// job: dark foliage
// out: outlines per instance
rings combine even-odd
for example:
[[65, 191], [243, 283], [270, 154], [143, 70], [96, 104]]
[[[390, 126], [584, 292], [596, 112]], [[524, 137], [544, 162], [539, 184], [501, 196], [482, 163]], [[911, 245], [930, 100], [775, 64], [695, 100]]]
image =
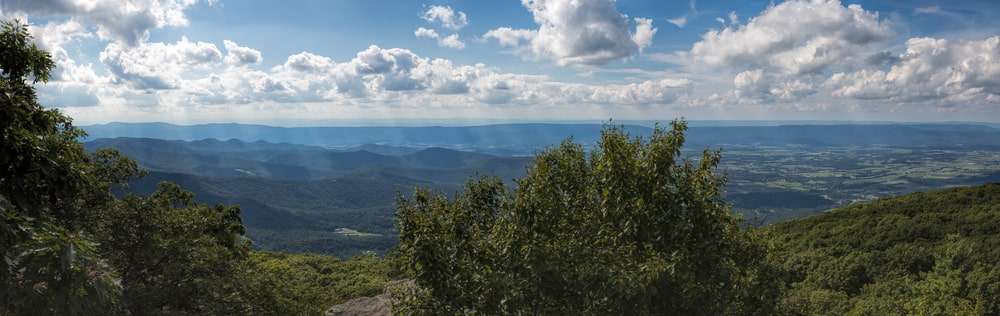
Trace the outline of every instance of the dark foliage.
[[997, 315], [1000, 311], [1000, 268], [997, 264], [1000, 257], [1000, 184], [989, 184], [977, 187], [950, 189], [924, 193], [917, 193], [850, 206], [824, 214], [774, 225], [765, 229], [775, 243], [773, 260], [786, 271], [783, 279], [790, 287], [784, 298], [784, 304], [792, 314], [816, 314], [899, 315], [910, 314], [939, 315]]

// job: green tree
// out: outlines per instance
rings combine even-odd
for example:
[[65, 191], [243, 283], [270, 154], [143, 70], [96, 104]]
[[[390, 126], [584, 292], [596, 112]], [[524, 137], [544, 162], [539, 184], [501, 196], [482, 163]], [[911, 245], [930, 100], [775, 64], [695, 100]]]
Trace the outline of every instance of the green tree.
[[101, 193], [93, 189], [110, 186], [97, 170], [102, 166], [94, 164], [77, 139], [85, 134], [71, 124], [71, 120], [55, 110], [44, 109], [37, 101], [33, 84], [47, 81], [54, 65], [49, 55], [34, 44], [25, 24], [17, 21], [4, 21], [0, 27], [0, 140], [0, 246], [3, 258], [0, 262], [0, 314], [88, 314], [113, 310], [116, 287], [111, 281], [113, 273], [102, 263], [84, 226], [86, 210], [109, 200], [110, 192]]
[[150, 197], [131, 196], [117, 199], [112, 192], [124, 189], [126, 183], [144, 174], [136, 163], [114, 151], [103, 150], [88, 154], [78, 140], [86, 134], [57, 110], [47, 109], [37, 102], [34, 84], [47, 82], [54, 65], [50, 56], [34, 44], [25, 24], [18, 21], [6, 21], [0, 27], [0, 199], [0, 315], [35, 315], [286, 314], [293, 309], [275, 298], [277, 289], [261, 288], [258, 273], [268, 272], [249, 260], [249, 241], [245, 238], [237, 207], [211, 206], [195, 203], [191, 194], [172, 184], [164, 184]]
[[132, 315], [151, 315], [161, 313], [215, 314], [241, 314], [246, 307], [241, 294], [244, 288], [240, 282], [250, 250], [239, 215], [239, 208], [217, 205], [213, 207], [193, 202], [192, 194], [171, 183], [162, 183], [156, 192], [147, 197], [130, 195], [118, 201], [97, 220], [96, 234], [101, 245], [101, 251], [120, 275], [122, 287], [122, 303]]
[[975, 301], [969, 297], [968, 283], [966, 279], [967, 271], [963, 271], [962, 261], [969, 251], [969, 243], [963, 240], [957, 235], [948, 235], [947, 242], [937, 254], [934, 266], [931, 271], [922, 274], [922, 279], [911, 285], [913, 295], [911, 299], [903, 304], [908, 315], [980, 315], [985, 314], [982, 306], [977, 306]]
[[486, 178], [468, 183], [463, 193], [451, 199], [419, 189], [411, 199], [399, 198], [398, 207], [399, 246], [420, 285], [431, 293], [422, 307], [406, 306], [407, 310], [434, 313], [516, 314], [677, 314], [686, 315], [769, 314], [779, 293], [765, 258], [768, 249], [750, 232], [743, 229], [720, 197], [724, 180], [713, 172], [720, 158], [719, 152], [705, 151], [698, 161], [680, 158], [686, 123], [676, 120], [669, 131], [658, 127], [648, 142], [629, 136], [619, 128], [606, 128], [596, 149], [588, 156], [582, 146], [568, 142], [538, 155], [525, 178], [517, 181], [515, 191], [509, 191], [498, 178]]

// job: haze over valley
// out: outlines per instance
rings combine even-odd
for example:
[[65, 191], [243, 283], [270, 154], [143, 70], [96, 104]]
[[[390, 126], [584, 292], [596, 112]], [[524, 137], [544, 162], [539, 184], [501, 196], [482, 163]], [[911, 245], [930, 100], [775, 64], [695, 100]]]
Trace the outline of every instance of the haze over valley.
[[[570, 138], [590, 148], [597, 144], [603, 124], [520, 124], [438, 127], [367, 127], [287, 128], [233, 124], [183, 126], [158, 123], [115, 124], [86, 126], [91, 139], [84, 144], [90, 150], [113, 148], [127, 155], [152, 172], [131, 186], [135, 192], [150, 193], [160, 181], [173, 181], [193, 191], [201, 202], [240, 205], [251, 237], [261, 249], [320, 252], [344, 257], [369, 251], [382, 254], [395, 245], [394, 204], [397, 194], [410, 194], [418, 186], [450, 195], [460, 191], [468, 179], [480, 176], [498, 176], [513, 188], [532, 162], [532, 155]], [[814, 214], [840, 206], [917, 191], [1000, 181], [1000, 129], [978, 124], [800, 124], [792, 121], [770, 126], [701, 126], [689, 128], [683, 155], [697, 159], [701, 149], [722, 149], [721, 173], [727, 176], [726, 199], [733, 204], [735, 211], [761, 225]], [[650, 137], [651, 127], [627, 125], [622, 128], [637, 137]]]

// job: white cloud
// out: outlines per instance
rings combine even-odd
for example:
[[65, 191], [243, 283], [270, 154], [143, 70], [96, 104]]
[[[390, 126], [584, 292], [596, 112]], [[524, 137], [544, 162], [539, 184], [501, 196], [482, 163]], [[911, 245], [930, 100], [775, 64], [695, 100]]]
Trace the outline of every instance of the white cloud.
[[891, 56], [885, 56], [885, 49], [890, 43], [895, 31], [889, 22], [880, 18], [878, 13], [865, 10], [859, 5], [843, 6], [839, 0], [792, 0], [767, 7], [760, 15], [743, 22], [734, 11], [718, 21], [724, 26], [721, 30], [710, 30], [686, 52], [664, 55], [662, 59], [685, 65], [693, 71], [716, 74], [734, 73], [731, 91], [719, 95], [737, 104], [779, 103], [796, 102], [815, 95], [838, 95], [823, 89], [832, 72], [853, 71], [874, 65], [892, 62]]
[[39, 102], [45, 106], [56, 107], [90, 107], [99, 105], [100, 101], [92, 88], [86, 85], [77, 83], [57, 82], [52, 82], [39, 88]]
[[[689, 94], [692, 83], [688, 79], [666, 78], [630, 83], [596, 85], [555, 81], [545, 76], [505, 73], [482, 64], [458, 65], [447, 59], [421, 57], [406, 49], [371, 46], [359, 52], [351, 60], [336, 62], [327, 57], [307, 52], [290, 55], [283, 64], [266, 71], [255, 70], [247, 67], [223, 67], [219, 57], [205, 58], [209, 69], [217, 69], [199, 78], [189, 73], [179, 73], [174, 69], [153, 73], [130, 58], [151, 53], [145, 45], [127, 53], [108, 54], [107, 60], [121, 61], [121, 68], [130, 70], [116, 75], [117, 80], [130, 82], [123, 87], [129, 91], [115, 93], [123, 98], [136, 97], [143, 94], [128, 92], [145, 90], [146, 98], [161, 103], [160, 107], [188, 107], [269, 103], [292, 104], [373, 104], [396, 103], [444, 107], [479, 107], [506, 104], [532, 108], [539, 107], [592, 106], [626, 107], [674, 104]], [[175, 44], [155, 47], [166, 54], [150, 58], [181, 63], [182, 51], [192, 50], [197, 44], [184, 40]]]
[[638, 54], [641, 49], [649, 45], [656, 30], [649, 19], [636, 19], [636, 30], [631, 32], [628, 17], [616, 11], [614, 0], [522, 0], [522, 4], [532, 13], [535, 22], [540, 27], [536, 30], [516, 30], [508, 27], [495, 29], [485, 33], [484, 38], [496, 38], [501, 45], [520, 48], [522, 41], [530, 42], [530, 47], [522, 50], [536, 57], [551, 59], [560, 65], [599, 65]]
[[509, 27], [501, 27], [489, 31], [483, 35], [483, 39], [496, 39], [501, 46], [510, 47], [516, 47], [522, 44], [522, 42], [530, 42], [537, 35], [537, 31], [524, 29], [513, 29]]
[[684, 28], [689, 21], [689, 17], [692, 18], [696, 17], [699, 14], [697, 9], [695, 0], [689, 0], [689, 10], [685, 15], [674, 18], [667, 18], [666, 21], [678, 27], [679, 28]]
[[[708, 107], [730, 104], [775, 111], [815, 109], [852, 111], [867, 106], [895, 106], [915, 103], [953, 108], [966, 104], [991, 105], [1000, 103], [1000, 37], [995, 36], [977, 40], [911, 39], [900, 48], [892, 25], [876, 13], [834, 0], [793, 0], [770, 6], [756, 17], [742, 19], [734, 13], [721, 17], [721, 26], [704, 34], [689, 50], [677, 52], [649, 52], [657, 31], [651, 19], [627, 16], [617, 11], [612, 0], [522, 0], [538, 26], [534, 29], [494, 28], [481, 36], [524, 56], [553, 61], [560, 65], [599, 65], [636, 56], [678, 65], [667, 69], [583, 68], [622, 77], [618, 81], [602, 75], [588, 78], [589, 83], [560, 81], [547, 76], [510, 73], [481, 64], [457, 64], [449, 59], [422, 57], [407, 49], [370, 46], [344, 61], [309, 52], [293, 54], [282, 63], [268, 69], [245, 66], [261, 64], [261, 52], [228, 40], [214, 44], [183, 39], [172, 43], [149, 43], [148, 32], [158, 27], [186, 25], [185, 9], [196, 1], [137, 1], [130, 9], [110, 8], [112, 1], [96, 0], [10, 2], [0, 0], [5, 13], [11, 8], [41, 16], [44, 24], [30, 27], [39, 45], [52, 52], [58, 67], [50, 83], [39, 88], [41, 99], [48, 105], [68, 108], [98, 105], [90, 112], [146, 110], [164, 114], [211, 109], [268, 113], [290, 109], [326, 112], [355, 106], [362, 117], [373, 111], [394, 114], [403, 107], [418, 113], [457, 113], [461, 110], [504, 112], [517, 105], [519, 114], [543, 110], [560, 115], [598, 110], [607, 113], [662, 107]], [[430, 6], [421, 17], [435, 25], [414, 30], [415, 37], [433, 39], [442, 47], [462, 49], [465, 45], [457, 30], [468, 24], [468, 16], [449, 7]], [[78, 62], [82, 41], [98, 42], [97, 38], [112, 40], [100, 54], [98, 66]], [[682, 27], [697, 17], [693, 4], [690, 13], [670, 22]], [[144, 18], [148, 23], [101, 20], [107, 16]]]
[[651, 105], [674, 103], [679, 97], [685, 95], [692, 84], [690, 80], [684, 79], [678, 79], [666, 78], [668, 79], [653, 80], [621, 85], [591, 86], [585, 86], [584, 90], [593, 92], [585, 92], [588, 101], [595, 103], [608, 104]]
[[421, 27], [419, 27], [419, 28], [415, 30], [414, 35], [419, 38], [423, 38], [438, 39], [440, 38], [440, 35], [434, 30]]
[[284, 64], [284, 67], [290, 69], [301, 72], [310, 73], [322, 73], [330, 70], [335, 64], [332, 59], [307, 52], [303, 52], [289, 56]]
[[182, 80], [182, 75], [188, 70], [205, 66], [222, 61], [222, 54], [214, 44], [202, 42], [191, 42], [185, 37], [173, 44], [161, 43], [144, 43], [135, 47], [128, 47], [111, 42], [100, 55], [100, 59], [115, 77], [115, 81], [125, 83], [136, 89], [173, 89], [178, 88]]
[[670, 18], [666, 19], [666, 21], [672, 24], [673, 24], [679, 28], [682, 28], [687, 24], [688, 20], [686, 16], [679, 16], [681, 17], [674, 18]]
[[812, 94], [816, 92], [812, 84], [806, 81], [795, 79], [783, 81], [768, 75], [760, 69], [743, 71], [735, 76], [733, 82], [734, 88], [733, 93], [736, 98], [743, 102], [762, 102], [795, 101]]
[[224, 46], [227, 52], [226, 56], [224, 60], [226, 64], [237, 66], [241, 66], [261, 63], [262, 59], [262, 55], [259, 51], [252, 48], [240, 46], [235, 42], [228, 40], [224, 40]]
[[736, 12], [731, 10], [727, 16], [730, 25], [736, 26], [735, 25], [740, 25], [740, 20]]
[[73, 72], [80, 72], [83, 66], [77, 65], [75, 61], [64, 46], [77, 41], [93, 37], [93, 33], [87, 31], [84, 25], [73, 19], [59, 22], [51, 21], [41, 26], [30, 26], [29, 29], [39, 47], [49, 52], [57, 66], [56, 70], [54, 71], [51, 79], [57, 81], [61, 81], [72, 80], [66, 74]]
[[834, 74], [827, 83], [833, 96], [848, 97], [862, 99], [890, 99], [902, 102], [913, 102], [928, 101], [941, 103], [946, 105], [959, 103], [1000, 103], [1000, 36], [995, 36], [980, 40], [969, 41], [928, 38], [911, 38], [906, 43], [906, 51], [898, 57], [899, 61], [887, 71], [863, 69], [855, 72]]
[[644, 49], [652, 44], [653, 38], [658, 30], [652, 26], [652, 20], [644, 18], [635, 18], [636, 28], [635, 32], [632, 37], [633, 42], [635, 42], [640, 52]]
[[441, 26], [454, 30], [459, 30], [468, 24], [468, 18], [466, 14], [460, 11], [456, 12], [449, 6], [444, 6], [432, 5], [426, 10], [422, 16], [423, 19], [432, 23], [436, 22], [441, 24]]
[[435, 30], [419, 27], [414, 33], [415, 36], [419, 38], [427, 38], [436, 40], [439, 46], [444, 47], [456, 49], [464, 49], [465, 45], [459, 38], [459, 34], [453, 34], [443, 37], [440, 36]]
[[124, 3], [119, 0], [6, 0], [0, 3], [0, 11], [7, 13], [22, 13], [34, 17], [48, 17], [71, 16], [85, 21], [97, 27], [97, 34], [103, 39], [118, 40], [130, 46], [138, 45], [147, 39], [151, 29], [162, 28], [168, 26], [186, 26], [188, 22], [184, 11], [198, 0], [134, 0]]
[[445, 47], [456, 49], [464, 49], [465, 45], [459, 38], [458, 34], [452, 34], [440, 39], [438, 43], [440, 46]]
[[67, 43], [87, 38], [93, 37], [93, 33], [89, 32], [84, 25], [74, 19], [70, 19], [62, 22], [51, 21], [41, 26], [30, 26], [29, 30], [39, 47], [53, 54], [53, 57], [57, 59], [66, 55], [65, 50], [62, 46]]
[[842, 6], [838, 0], [792, 0], [768, 8], [760, 15], [741, 25], [734, 13], [730, 18], [730, 25], [721, 30], [713, 30], [704, 34], [701, 41], [695, 43], [689, 52], [693, 63], [712, 66], [763, 68], [767, 71], [778, 71], [793, 74], [798, 74], [821, 71], [835, 63], [849, 63], [857, 56], [869, 50], [869, 45], [884, 42], [891, 38], [893, 31], [888, 22], [879, 19], [878, 13], [867, 11], [858, 5]]

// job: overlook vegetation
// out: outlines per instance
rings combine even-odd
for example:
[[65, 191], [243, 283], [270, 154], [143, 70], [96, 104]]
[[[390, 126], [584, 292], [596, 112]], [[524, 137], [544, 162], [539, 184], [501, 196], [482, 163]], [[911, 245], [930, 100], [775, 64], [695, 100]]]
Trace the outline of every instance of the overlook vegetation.
[[[33, 44], [24, 24], [5, 21], [0, 32], [0, 106], [0, 222], [0, 315], [244, 315], [317, 314], [343, 297], [366, 294], [389, 274], [369, 257], [342, 261], [327, 257], [279, 256], [251, 252], [238, 207], [195, 203], [192, 194], [172, 183], [162, 183], [148, 195], [115, 196], [128, 182], [144, 174], [133, 161], [110, 149], [87, 153], [78, 139], [84, 135], [65, 115], [38, 105], [33, 84], [48, 80], [53, 64], [49, 55]], [[309, 277], [308, 286], [282, 286], [296, 277]], [[319, 272], [329, 277], [316, 277]]]
[[596, 149], [588, 155], [581, 146], [569, 142], [538, 155], [527, 176], [520, 180], [512, 193], [496, 178], [470, 182], [463, 193], [452, 200], [420, 190], [412, 199], [401, 199], [398, 211], [401, 254], [415, 274], [416, 283], [429, 289], [427, 299], [406, 310], [416, 314], [647, 314], [728, 315], [772, 314], [777, 294], [764, 248], [751, 232], [742, 229], [721, 197], [723, 180], [713, 173], [720, 153], [706, 150], [698, 162], [679, 158], [687, 124], [675, 121], [670, 130], [656, 129], [648, 143], [630, 137], [620, 129], [606, 129]]
[[950, 189], [925, 193], [917, 193], [850, 206], [817, 216], [777, 224], [764, 229], [773, 243], [772, 259], [783, 271], [782, 280], [789, 286], [782, 301], [792, 313], [804, 315], [997, 315], [1000, 311], [1000, 184], [989, 184], [980, 187]]
[[[387, 292], [396, 314], [505, 314], [862, 315], [1000, 315], [1000, 184], [912, 194], [851, 205], [814, 216], [756, 229], [735, 216], [722, 193], [726, 179], [717, 170], [721, 153], [705, 150], [699, 159], [684, 159], [680, 154], [686, 139], [687, 123], [677, 120], [667, 129], [657, 128], [644, 140], [621, 128], [606, 128], [592, 151], [569, 141], [538, 154], [514, 186], [495, 176], [468, 181], [457, 195], [448, 196], [426, 188], [397, 198], [395, 206], [374, 205], [383, 215], [394, 219], [400, 246], [380, 257], [371, 254], [342, 259], [316, 254], [299, 254], [254, 250], [240, 206], [253, 200], [228, 198], [219, 192], [241, 191], [254, 196], [285, 189], [281, 204], [254, 206], [253, 211], [267, 213], [256, 225], [275, 235], [288, 233], [281, 225], [315, 218], [315, 204], [364, 204], [348, 197], [359, 181], [373, 181], [359, 174], [340, 184], [312, 178], [313, 185], [298, 186], [271, 179], [244, 181], [194, 179], [163, 170], [148, 172], [116, 150], [86, 148], [78, 141], [86, 134], [58, 111], [39, 105], [33, 85], [47, 81], [54, 66], [50, 56], [33, 44], [24, 24], [6, 21], [0, 31], [0, 273], [0, 315], [320, 315], [333, 305]], [[385, 162], [407, 167], [437, 159], [444, 151], [397, 152]], [[447, 163], [475, 165], [492, 157], [471, 153]], [[379, 194], [392, 194], [418, 182], [389, 182]], [[739, 195], [743, 199], [765, 205], [771, 202], [771, 195]], [[212, 204], [198, 202], [185, 186], [207, 196]], [[300, 234], [333, 230], [337, 226], [314, 226]], [[322, 239], [338, 249], [351, 245]], [[249, 159], [258, 171], [269, 166]], [[163, 169], [180, 167], [163, 160]], [[423, 164], [430, 174], [439, 166]], [[404, 290], [390, 284], [412, 284]], [[804, 198], [802, 204], [822, 203]]]

